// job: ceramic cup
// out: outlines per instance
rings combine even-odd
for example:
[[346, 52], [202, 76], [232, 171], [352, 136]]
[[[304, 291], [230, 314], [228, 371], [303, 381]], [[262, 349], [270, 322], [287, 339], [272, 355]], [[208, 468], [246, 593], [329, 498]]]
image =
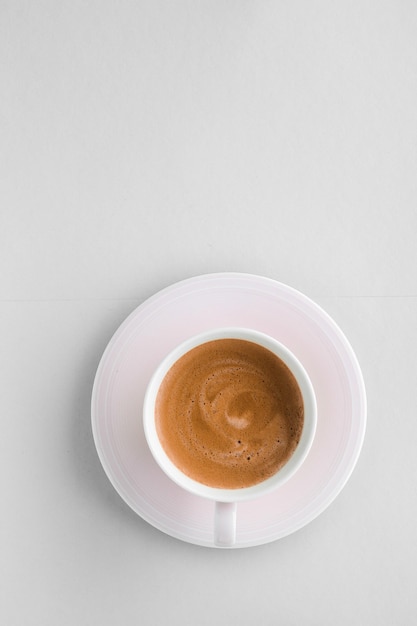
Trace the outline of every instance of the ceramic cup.
[[[210, 499], [214, 504], [213, 535], [214, 544], [220, 547], [232, 547], [236, 540], [236, 525], [237, 503], [244, 501], [253, 501], [277, 488], [288, 480], [300, 467], [307, 456], [313, 442], [317, 420], [316, 398], [312, 384], [304, 367], [291, 351], [275, 339], [265, 334], [252, 329], [231, 327], [210, 330], [189, 338], [171, 351], [160, 363], [149, 382], [145, 395], [143, 409], [143, 421], [146, 440], [153, 456], [160, 467], [173, 482], [194, 495]], [[303, 397], [304, 407], [304, 422], [300, 440], [291, 457], [276, 473], [262, 482], [248, 487], [229, 489], [210, 487], [191, 478], [180, 470], [168, 457], [158, 437], [155, 421], [155, 403], [159, 388], [167, 372], [178, 359], [190, 350], [208, 341], [227, 338], [240, 339], [255, 343], [266, 348], [279, 357], [288, 367], [296, 379]]]

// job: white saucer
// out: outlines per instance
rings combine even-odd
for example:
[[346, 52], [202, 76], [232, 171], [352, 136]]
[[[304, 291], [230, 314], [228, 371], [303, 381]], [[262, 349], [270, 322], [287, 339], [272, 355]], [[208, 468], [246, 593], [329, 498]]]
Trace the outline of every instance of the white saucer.
[[239, 503], [236, 548], [254, 546], [277, 540], [303, 527], [321, 513], [338, 495], [352, 473], [362, 446], [366, 424], [366, 393], [360, 368], [350, 345], [336, 324], [320, 307], [298, 291], [268, 278], [238, 273], [219, 273], [200, 276], [177, 283], [151, 297], [134, 311], [118, 329], [105, 350], [97, 371], [92, 396], [92, 427], [98, 454], [106, 474], [119, 494], [138, 515], [158, 529], [178, 539], [203, 546], [213, 547], [213, 504], [186, 492], [172, 483], [158, 467], [146, 445], [142, 424], [142, 403], [148, 380], [159, 362], [174, 346], [188, 337], [213, 327], [226, 326], [246, 326], [265, 332], [285, 344], [303, 363], [309, 374], [316, 392], [318, 408], [318, 427], [313, 447], [301, 470], [283, 486], [253, 503]]

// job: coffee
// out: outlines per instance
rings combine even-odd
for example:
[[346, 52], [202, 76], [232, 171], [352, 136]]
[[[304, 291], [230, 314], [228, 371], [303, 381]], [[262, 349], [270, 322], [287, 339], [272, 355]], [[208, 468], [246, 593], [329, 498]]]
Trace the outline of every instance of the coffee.
[[219, 339], [207, 342], [192, 349], [180, 358], [170, 369], [163, 380], [156, 397], [155, 420], [159, 439], [169, 458], [183, 473], [208, 486], [229, 489], [249, 487], [263, 481], [277, 472], [292, 456], [301, 435], [304, 419], [304, 408], [302, 395], [296, 379], [285, 363], [269, 350], [253, 342], [239, 339]]

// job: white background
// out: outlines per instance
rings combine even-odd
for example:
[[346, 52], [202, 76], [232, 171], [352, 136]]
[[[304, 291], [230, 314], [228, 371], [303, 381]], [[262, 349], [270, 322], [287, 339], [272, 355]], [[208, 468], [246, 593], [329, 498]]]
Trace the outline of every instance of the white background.
[[[0, 1], [1, 127], [0, 274], [0, 462], [1, 498], [0, 621], [7, 626], [208, 624], [227, 625], [387, 626], [415, 624], [417, 613], [415, 588], [417, 437], [416, 401], [417, 305], [417, 4], [411, 0], [190, 0]], [[99, 359], [113, 332], [131, 311], [153, 293], [178, 280], [207, 272], [243, 271], [270, 277], [299, 289], [326, 309], [347, 335], [360, 361], [368, 393], [368, 426], [362, 454], [350, 481], [332, 505], [307, 527], [272, 544], [228, 552], [198, 547], [163, 535], [132, 512], [108, 482], [95, 452], [90, 425], [91, 389]]]

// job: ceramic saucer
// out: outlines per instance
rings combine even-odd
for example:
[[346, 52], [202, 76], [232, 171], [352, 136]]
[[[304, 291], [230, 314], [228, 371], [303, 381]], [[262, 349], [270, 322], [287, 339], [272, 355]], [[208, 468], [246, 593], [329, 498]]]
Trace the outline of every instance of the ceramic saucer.
[[213, 503], [189, 494], [171, 482], [157, 465], [146, 445], [142, 424], [142, 404], [147, 383], [160, 360], [176, 345], [191, 336], [213, 327], [228, 326], [245, 326], [265, 332], [285, 344], [299, 359], [307, 370], [316, 392], [318, 411], [318, 426], [313, 446], [302, 468], [283, 486], [254, 502], [239, 504], [236, 548], [250, 547], [274, 541], [300, 529], [322, 513], [341, 491], [353, 471], [362, 446], [366, 424], [366, 395], [361, 371], [353, 350], [339, 327], [318, 305], [301, 293], [283, 284], [264, 277], [235, 273], [221, 273], [199, 276], [177, 283], [157, 293], [132, 312], [115, 333], [104, 352], [97, 371], [92, 394], [92, 428], [97, 451], [105, 472], [118, 493], [137, 514], [158, 529], [180, 540], [213, 548]]

